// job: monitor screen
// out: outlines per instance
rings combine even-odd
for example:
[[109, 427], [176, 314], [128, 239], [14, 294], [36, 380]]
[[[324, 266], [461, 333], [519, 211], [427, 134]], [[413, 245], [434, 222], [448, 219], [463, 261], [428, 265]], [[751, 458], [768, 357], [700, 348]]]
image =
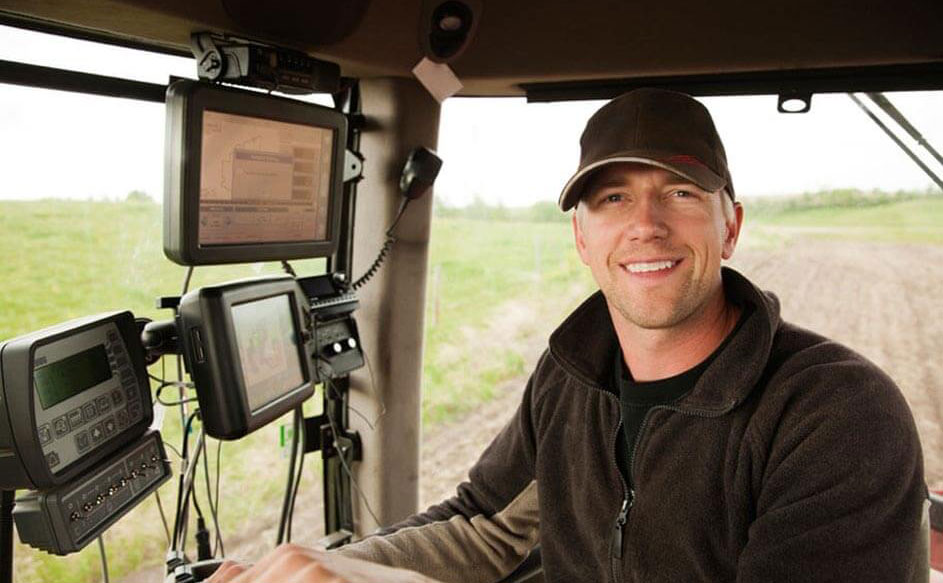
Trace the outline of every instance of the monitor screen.
[[207, 110], [203, 113], [198, 240], [201, 246], [233, 244], [320, 241], [327, 241], [334, 133], [333, 129]]
[[237, 304], [232, 307], [232, 318], [240, 362], [250, 411], [255, 411], [282, 396], [293, 391], [306, 382], [299, 354], [298, 336], [294, 322], [289, 295], [278, 295], [269, 298]]
[[331, 256], [339, 244], [341, 205], [347, 141], [347, 120], [343, 113], [319, 105], [189, 80], [178, 80], [169, 85], [166, 97], [167, 131], [165, 141], [164, 246], [165, 256], [182, 265], [199, 265], [269, 261]]
[[94, 347], [69, 356], [57, 362], [36, 368], [34, 372], [34, 385], [43, 409], [47, 409], [71, 397], [112, 378], [112, 371], [104, 345], [99, 344]]

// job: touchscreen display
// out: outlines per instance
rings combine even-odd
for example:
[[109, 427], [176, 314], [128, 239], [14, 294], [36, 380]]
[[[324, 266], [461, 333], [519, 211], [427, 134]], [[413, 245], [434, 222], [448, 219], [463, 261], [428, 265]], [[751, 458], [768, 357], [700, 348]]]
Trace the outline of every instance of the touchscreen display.
[[200, 246], [258, 243], [279, 243], [321, 241], [328, 240], [329, 201], [334, 130], [208, 110], [203, 112], [200, 176], [199, 229], [198, 242]]
[[292, 306], [288, 295], [284, 294], [232, 306], [232, 316], [241, 367], [250, 410], [254, 411], [306, 383], [299, 355], [298, 337], [292, 314]]

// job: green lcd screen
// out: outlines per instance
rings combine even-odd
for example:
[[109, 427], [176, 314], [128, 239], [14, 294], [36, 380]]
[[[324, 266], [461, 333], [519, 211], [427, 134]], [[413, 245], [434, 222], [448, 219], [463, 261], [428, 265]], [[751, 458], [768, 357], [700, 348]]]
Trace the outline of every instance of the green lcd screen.
[[35, 370], [34, 375], [34, 385], [43, 409], [47, 409], [83, 391], [111, 378], [112, 373], [104, 345], [96, 346]]

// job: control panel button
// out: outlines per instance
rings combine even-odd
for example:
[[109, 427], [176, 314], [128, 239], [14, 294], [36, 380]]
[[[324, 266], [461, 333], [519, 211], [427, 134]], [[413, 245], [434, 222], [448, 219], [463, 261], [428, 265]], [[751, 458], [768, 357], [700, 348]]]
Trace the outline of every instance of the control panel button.
[[86, 420], [90, 420], [98, 416], [98, 412], [96, 406], [94, 402], [89, 402], [82, 406], [82, 411]]
[[77, 407], [68, 413], [68, 419], [72, 429], [74, 429], [84, 424], [85, 420], [81, 408]]
[[61, 437], [69, 433], [70, 427], [67, 416], [63, 415], [63, 416], [56, 418], [53, 422], [53, 427], [57, 438]]
[[89, 431], [93, 444], [97, 444], [101, 442], [104, 438], [104, 431], [101, 423], [99, 422], [92, 426]]
[[116, 433], [117, 429], [116, 423], [114, 417], [110, 417], [102, 422], [103, 429], [106, 437], [110, 437]]
[[124, 396], [121, 391], [116, 389], [111, 392], [111, 398], [112, 404], [116, 407], [120, 406], [124, 399]]
[[136, 402], [128, 404], [127, 408], [128, 414], [130, 418], [132, 423], [142, 418], [142, 414], [140, 404]]
[[50, 469], [60, 464], [60, 459], [56, 451], [47, 453], [46, 458], [47, 464]]
[[357, 340], [351, 337], [347, 339], [347, 344], [348, 348], [353, 349], [357, 348]]
[[81, 452], [83, 452], [89, 449], [91, 445], [88, 431], [84, 430], [75, 435], [75, 441], [77, 449]]
[[117, 412], [115, 417], [117, 425], [119, 430], [125, 429], [129, 424], [129, 420], [127, 412], [123, 408]]
[[52, 436], [49, 424], [44, 424], [38, 428], [38, 433], [40, 441], [43, 445], [52, 441]]
[[111, 406], [108, 396], [101, 396], [96, 398], [95, 402], [98, 410], [100, 414], [107, 412]]

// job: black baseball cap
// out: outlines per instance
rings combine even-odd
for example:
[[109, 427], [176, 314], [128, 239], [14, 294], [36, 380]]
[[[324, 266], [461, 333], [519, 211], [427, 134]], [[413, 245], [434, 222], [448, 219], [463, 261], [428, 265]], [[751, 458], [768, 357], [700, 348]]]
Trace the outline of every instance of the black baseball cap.
[[580, 140], [581, 154], [579, 168], [564, 187], [559, 199], [559, 205], [564, 212], [573, 208], [583, 195], [590, 176], [598, 169], [608, 164], [620, 162], [633, 162], [657, 166], [690, 180], [700, 188], [713, 193], [723, 188], [734, 201], [734, 192], [723, 145], [708, 111], [701, 103], [687, 94], [661, 89], [645, 88], [630, 91], [604, 105], [589, 119]]

